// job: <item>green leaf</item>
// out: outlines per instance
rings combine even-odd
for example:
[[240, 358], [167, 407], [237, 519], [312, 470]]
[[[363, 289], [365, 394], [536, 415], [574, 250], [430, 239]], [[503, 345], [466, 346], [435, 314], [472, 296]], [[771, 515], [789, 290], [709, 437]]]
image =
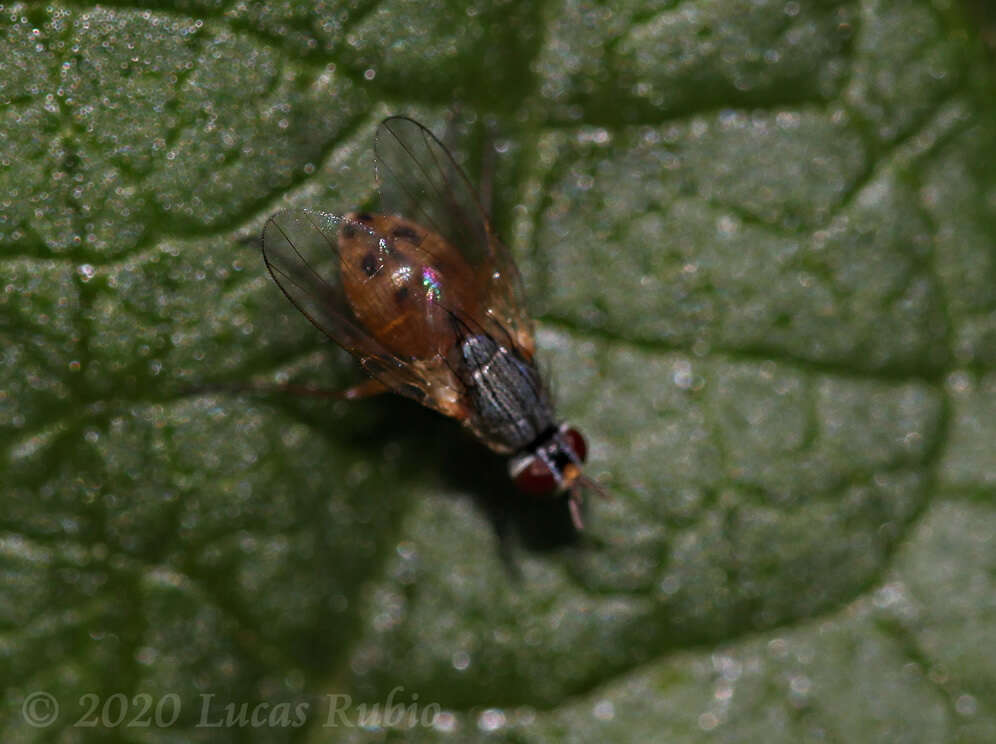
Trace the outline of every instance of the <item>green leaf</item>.
[[[691, 741], [987, 742], [996, 739], [996, 549], [996, 136], [990, 17], [946, 0], [835, 2], [482, 3], [232, 3], [183, 0], [153, 6], [14, 3], [0, 8], [0, 597], [0, 739], [11, 741]], [[590, 471], [614, 496], [586, 503], [586, 534], [573, 536], [564, 506], [514, 495], [501, 462], [443, 418], [397, 397], [347, 403], [216, 391], [261, 380], [339, 388], [362, 379], [353, 361], [318, 335], [268, 280], [255, 243], [265, 217], [285, 205], [344, 211], [373, 202], [371, 134], [386, 114], [410, 113], [452, 140], [476, 178], [489, 132], [497, 134], [496, 222], [520, 261], [561, 414], [588, 434]]]

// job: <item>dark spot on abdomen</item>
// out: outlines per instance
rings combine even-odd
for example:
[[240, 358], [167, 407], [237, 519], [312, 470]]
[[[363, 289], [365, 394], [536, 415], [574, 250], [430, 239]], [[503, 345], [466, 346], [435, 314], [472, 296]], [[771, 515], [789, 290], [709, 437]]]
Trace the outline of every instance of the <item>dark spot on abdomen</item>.
[[424, 401], [426, 398], [425, 392], [421, 389], [413, 385], [405, 383], [407, 384], [402, 384], [398, 390], [399, 393], [406, 395], [420, 402]]
[[393, 229], [391, 233], [393, 237], [410, 241], [416, 245], [420, 244], [421, 240], [420, 237], [416, 231], [410, 227], [406, 226], [400, 226]]
[[409, 295], [409, 287], [403, 286], [396, 290], [395, 295], [395, 299], [398, 304], [402, 304], [406, 300]]
[[360, 222], [367, 223], [373, 223], [373, 217], [370, 213], [362, 212], [355, 215], [355, 219]]
[[360, 263], [361, 268], [368, 277], [372, 277], [377, 273], [379, 268], [376, 255], [372, 252], [365, 254]]

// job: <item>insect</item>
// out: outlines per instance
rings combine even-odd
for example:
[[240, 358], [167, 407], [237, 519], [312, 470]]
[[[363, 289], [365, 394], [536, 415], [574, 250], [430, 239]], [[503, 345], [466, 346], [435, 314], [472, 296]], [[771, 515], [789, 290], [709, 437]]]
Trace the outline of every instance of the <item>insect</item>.
[[381, 122], [375, 136], [375, 163], [382, 204], [380, 213], [353, 212], [342, 215], [310, 210], [287, 210], [276, 213], [265, 224], [262, 241], [265, 264], [285, 296], [319, 329], [354, 356], [372, 379], [347, 398], [393, 390], [458, 421], [493, 452], [509, 456], [508, 473], [521, 492], [539, 495], [566, 495], [573, 523], [581, 530], [581, 487], [606, 493], [581, 471], [588, 450], [584, 437], [574, 428], [557, 420], [551, 398], [534, 361], [535, 344], [532, 321], [525, 309], [519, 272], [508, 250], [498, 239], [472, 185], [449, 152], [427, 128], [409, 118], [395, 116]]

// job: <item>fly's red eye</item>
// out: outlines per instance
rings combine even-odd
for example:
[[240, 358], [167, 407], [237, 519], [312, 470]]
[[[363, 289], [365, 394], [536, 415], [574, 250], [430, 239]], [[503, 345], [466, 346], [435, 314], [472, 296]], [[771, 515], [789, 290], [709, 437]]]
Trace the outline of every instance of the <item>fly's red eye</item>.
[[564, 433], [565, 437], [580, 461], [585, 463], [587, 452], [587, 445], [585, 440], [580, 432], [573, 428], [568, 428]]
[[514, 478], [514, 484], [521, 492], [531, 495], [543, 495], [548, 494], [556, 490], [557, 484], [554, 475], [542, 460], [537, 457], [533, 457], [527, 466], [520, 471]]

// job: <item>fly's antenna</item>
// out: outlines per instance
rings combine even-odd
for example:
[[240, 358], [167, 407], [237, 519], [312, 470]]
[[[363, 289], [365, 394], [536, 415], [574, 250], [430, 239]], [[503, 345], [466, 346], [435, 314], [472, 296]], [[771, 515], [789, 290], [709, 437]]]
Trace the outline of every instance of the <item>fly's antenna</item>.
[[590, 489], [602, 498], [608, 501], [613, 501], [613, 496], [595, 480], [585, 475], [578, 466], [572, 463], [564, 467], [564, 479], [570, 484], [568, 492], [568, 504], [573, 525], [579, 532], [584, 529], [583, 521], [581, 517], [580, 508], [582, 500], [582, 488]]
[[568, 504], [573, 525], [579, 531], [583, 531], [584, 527], [580, 512], [581, 492], [578, 485], [571, 488], [568, 498]]
[[600, 485], [598, 482], [582, 473], [578, 477], [577, 481], [580, 485], [593, 491], [606, 501], [614, 501], [613, 497], [610, 492]]

